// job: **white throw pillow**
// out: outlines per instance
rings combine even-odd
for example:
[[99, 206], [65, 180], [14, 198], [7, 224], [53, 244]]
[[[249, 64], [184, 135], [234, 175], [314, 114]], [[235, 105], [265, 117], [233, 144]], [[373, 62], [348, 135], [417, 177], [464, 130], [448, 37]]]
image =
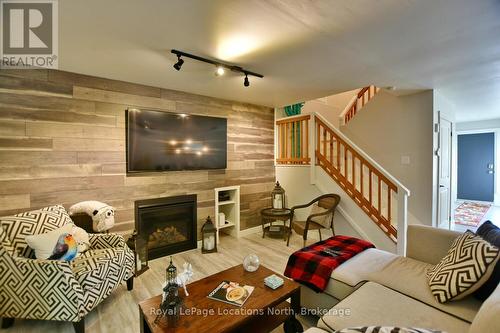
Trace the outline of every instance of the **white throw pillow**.
[[73, 237], [77, 243], [78, 255], [86, 251], [90, 248], [90, 244], [89, 237], [88, 233], [83, 229], [74, 225], [73, 226], [71, 233]]
[[[329, 214], [315, 217], [310, 220], [315, 221], [313, 222], [317, 223], [325, 228], [330, 228], [331, 226], [331, 221], [332, 215], [331, 213]], [[316, 203], [314, 203], [311, 207], [310, 215], [314, 214], [323, 213], [327, 211], [327, 209], [321, 207]]]
[[71, 234], [74, 226], [74, 224], [69, 223], [65, 225], [52, 231], [46, 233], [35, 235], [31, 235], [25, 236], [25, 240], [30, 248], [35, 251], [35, 257], [38, 259], [45, 259], [49, 258], [52, 254], [59, 238], [62, 234], [66, 233]]

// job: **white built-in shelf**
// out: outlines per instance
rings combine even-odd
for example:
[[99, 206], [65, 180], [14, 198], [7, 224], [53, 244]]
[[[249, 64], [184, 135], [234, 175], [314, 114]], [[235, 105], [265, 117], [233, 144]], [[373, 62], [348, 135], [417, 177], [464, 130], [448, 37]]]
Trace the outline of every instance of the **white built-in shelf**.
[[[215, 193], [215, 226], [217, 230], [217, 242], [219, 242], [219, 233], [222, 232], [232, 235], [234, 237], [239, 238], [240, 230], [240, 186], [227, 186], [229, 187], [216, 188], [214, 189]], [[223, 192], [227, 194], [223, 201], [219, 201], [219, 193]], [[220, 220], [219, 212], [224, 214], [224, 221]], [[224, 222], [229, 221], [229, 224]]]
[[223, 229], [229, 227], [233, 227], [236, 225], [233, 223], [229, 223], [219, 226], [219, 229]]
[[234, 200], [230, 200], [228, 201], [223, 201], [218, 203], [219, 207], [220, 205], [235, 204], [235, 201]]

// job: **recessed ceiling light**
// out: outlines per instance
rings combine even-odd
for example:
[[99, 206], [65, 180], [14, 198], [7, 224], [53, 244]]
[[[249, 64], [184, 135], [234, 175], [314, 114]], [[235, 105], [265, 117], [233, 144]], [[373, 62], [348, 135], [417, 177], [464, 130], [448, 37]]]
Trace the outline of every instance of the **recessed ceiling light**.
[[177, 143], [177, 141], [175, 140], [170, 140], [170, 144], [172, 145], [176, 145]]
[[223, 67], [221, 66], [217, 66], [216, 69], [216, 73], [215, 71], [216, 76], [220, 76], [224, 75], [225, 71]]

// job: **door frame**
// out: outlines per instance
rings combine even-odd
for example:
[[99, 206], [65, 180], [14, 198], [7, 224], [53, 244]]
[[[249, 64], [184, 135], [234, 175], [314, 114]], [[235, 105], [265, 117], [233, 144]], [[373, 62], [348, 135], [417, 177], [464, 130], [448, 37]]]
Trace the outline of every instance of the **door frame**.
[[[497, 162], [499, 161], [500, 153], [497, 151], [500, 146], [500, 129], [496, 128], [490, 129], [466, 130], [457, 131], [456, 135], [479, 134], [490, 133], [494, 133], [494, 162], [493, 160], [494, 168], [494, 200], [491, 204], [498, 206], [500, 205], [500, 196], [499, 191], [500, 187], [498, 173], [500, 172], [500, 167]], [[453, 186], [455, 188], [454, 197], [454, 201], [457, 202], [458, 200], [457, 192], [458, 184], [457, 185], [458, 179], [455, 179]], [[454, 163], [454, 168], [455, 168], [454, 172], [458, 175], [458, 163]], [[483, 201], [467, 200], [468, 201], [484, 203]], [[491, 203], [490, 201], [486, 203]], [[457, 160], [458, 162], [458, 155]]]
[[433, 227], [439, 227], [440, 214], [439, 199], [440, 183], [439, 179], [440, 173], [440, 161], [441, 163], [440, 154], [441, 150], [440, 143], [440, 133], [441, 119], [444, 119], [450, 123], [451, 128], [450, 153], [451, 159], [449, 165], [450, 182], [449, 195], [449, 201], [448, 206], [450, 210], [449, 214], [450, 220], [447, 227], [451, 230], [454, 219], [454, 208], [453, 204], [456, 197], [456, 179], [456, 170], [457, 158], [456, 154], [457, 148], [457, 139], [455, 118], [451, 115], [445, 112], [438, 110], [437, 113], [437, 121], [435, 124], [434, 133], [436, 140], [436, 150], [433, 152], [436, 158], [435, 175], [436, 182], [433, 191], [435, 193], [433, 205], [435, 207], [433, 217]]

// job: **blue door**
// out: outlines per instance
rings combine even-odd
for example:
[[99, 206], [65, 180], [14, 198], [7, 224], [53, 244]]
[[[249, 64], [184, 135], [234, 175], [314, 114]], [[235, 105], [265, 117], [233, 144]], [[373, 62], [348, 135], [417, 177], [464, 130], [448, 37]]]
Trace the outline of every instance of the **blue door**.
[[458, 135], [458, 162], [457, 193], [458, 199], [463, 199], [494, 202], [494, 175], [495, 137], [494, 133], [482, 133], [480, 134], [470, 134]]

